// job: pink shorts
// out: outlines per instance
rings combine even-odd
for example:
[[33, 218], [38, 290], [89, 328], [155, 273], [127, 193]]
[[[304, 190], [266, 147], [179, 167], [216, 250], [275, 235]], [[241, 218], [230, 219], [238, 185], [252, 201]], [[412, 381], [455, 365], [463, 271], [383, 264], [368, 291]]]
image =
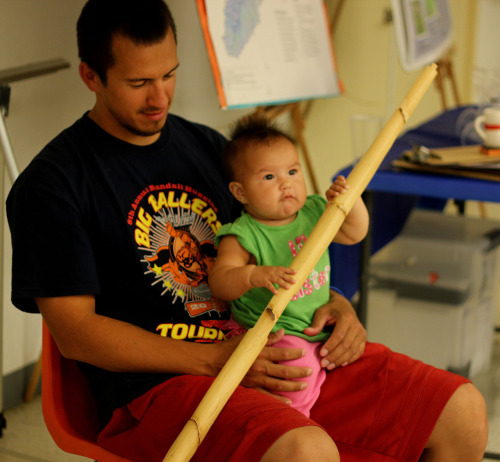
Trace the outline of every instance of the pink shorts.
[[[307, 383], [307, 388], [298, 392], [278, 392], [278, 394], [288, 397], [292, 402], [292, 406], [300, 411], [309, 418], [311, 409], [319, 396], [321, 387], [326, 377], [326, 370], [320, 366], [321, 359], [319, 352], [323, 344], [322, 342], [310, 342], [300, 337], [292, 335], [284, 335], [282, 339], [273, 346], [280, 348], [301, 348], [305, 350], [305, 355], [297, 359], [284, 362], [286, 364], [301, 367], [309, 367], [313, 370], [311, 375], [297, 380]], [[231, 316], [231, 319], [225, 322], [224, 330], [226, 331], [226, 337], [229, 338], [246, 333], [247, 329], [240, 324]]]
[[[363, 357], [349, 366], [337, 368], [328, 373], [321, 389], [321, 394], [311, 412], [311, 418], [267, 395], [241, 387], [237, 388], [191, 460], [201, 462], [211, 461], [250, 462], [259, 461], [276, 439], [291, 429], [311, 425], [319, 425], [329, 433], [339, 448], [342, 462], [358, 462], [362, 460], [373, 462], [417, 462], [446, 402], [459, 386], [470, 381], [465, 378], [427, 365], [391, 351], [379, 344], [368, 343]], [[159, 385], [114, 413], [112, 419], [99, 436], [99, 443], [104, 447], [131, 460], [143, 462], [160, 462], [200, 402], [213, 379], [205, 377], [181, 376]]]
[[307, 387], [303, 390], [296, 392], [279, 392], [280, 395], [288, 397], [292, 402], [292, 406], [300, 411], [309, 418], [311, 409], [320, 395], [321, 387], [326, 377], [326, 370], [320, 366], [321, 359], [319, 352], [324, 343], [322, 342], [310, 342], [300, 337], [289, 335], [285, 335], [275, 346], [281, 348], [301, 348], [306, 352], [303, 357], [293, 360], [283, 362], [283, 364], [292, 365], [302, 367], [308, 367], [312, 369], [312, 375], [297, 380], [307, 383]]

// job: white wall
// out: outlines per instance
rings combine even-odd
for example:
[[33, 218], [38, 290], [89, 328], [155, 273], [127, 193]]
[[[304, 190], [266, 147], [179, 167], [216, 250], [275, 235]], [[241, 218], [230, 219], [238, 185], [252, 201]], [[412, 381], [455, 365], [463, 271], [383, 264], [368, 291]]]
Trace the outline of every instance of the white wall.
[[[349, 117], [357, 113], [379, 114], [387, 120], [394, 112], [411, 86], [420, 75], [421, 69], [410, 73], [404, 71], [400, 64], [394, 37], [393, 25], [385, 20], [387, 11], [391, 6], [391, 0], [346, 0], [344, 4], [333, 38], [340, 75], [345, 85], [345, 93], [341, 97], [316, 101], [307, 122], [306, 136], [316, 165], [316, 173], [322, 190], [327, 188], [335, 172], [352, 161]], [[454, 69], [462, 101], [469, 101], [469, 81], [474, 25], [475, 0], [450, 0], [455, 31]], [[439, 94], [435, 85], [431, 85], [410, 118], [407, 128], [414, 126], [438, 114], [441, 110]], [[330, 0], [326, 2], [332, 13], [340, 0]]]
[[[56, 134], [82, 113], [90, 105], [90, 100], [78, 78], [76, 48], [73, 29], [76, 18], [84, 0], [0, 0], [0, 70], [60, 57], [71, 62], [71, 68], [57, 73], [12, 83], [10, 110], [6, 122], [12, 147], [17, 159], [19, 170], [23, 169], [34, 155]], [[40, 352], [41, 338], [40, 317], [21, 313], [10, 305], [10, 236], [4, 226], [3, 313], [3, 373], [7, 374], [37, 359]], [[5, 191], [11, 187], [10, 177], [5, 176]]]
[[476, 101], [483, 102], [487, 102], [494, 98], [500, 98], [500, 53], [498, 53], [498, 44], [500, 40], [500, 29], [498, 26], [500, 18], [500, 2], [497, 0], [479, 0], [477, 18], [474, 69], [474, 97]]

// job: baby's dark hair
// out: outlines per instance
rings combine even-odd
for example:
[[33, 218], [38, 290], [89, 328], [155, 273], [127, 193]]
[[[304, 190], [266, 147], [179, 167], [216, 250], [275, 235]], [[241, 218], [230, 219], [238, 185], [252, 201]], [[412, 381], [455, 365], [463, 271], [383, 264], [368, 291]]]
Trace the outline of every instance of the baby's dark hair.
[[236, 165], [241, 159], [240, 155], [256, 145], [267, 144], [278, 139], [285, 138], [295, 145], [295, 140], [275, 123], [266, 117], [257, 114], [253, 114], [240, 119], [235, 123], [230, 132], [230, 140], [226, 146], [222, 156], [222, 164], [224, 173], [228, 182], [235, 181]]

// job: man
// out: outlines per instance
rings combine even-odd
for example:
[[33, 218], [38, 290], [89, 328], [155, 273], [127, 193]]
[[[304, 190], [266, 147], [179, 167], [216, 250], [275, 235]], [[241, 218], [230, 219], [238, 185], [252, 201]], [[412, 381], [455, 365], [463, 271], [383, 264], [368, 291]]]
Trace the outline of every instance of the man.
[[[235, 218], [236, 210], [221, 173], [219, 156], [226, 140], [212, 130], [169, 114], [179, 63], [174, 22], [163, 0], [112, 0], [88, 0], [77, 23], [81, 78], [97, 99], [93, 108], [45, 147], [22, 174], [9, 195], [7, 208], [13, 243], [13, 303], [23, 311], [40, 312], [64, 356], [78, 360], [89, 379], [103, 423], [99, 444], [133, 461], [161, 460], [240, 339], [225, 340], [219, 325], [229, 315], [222, 304], [211, 296], [206, 280], [216, 254], [213, 237], [221, 225]], [[331, 338], [324, 344], [322, 365], [329, 370], [321, 395], [308, 420], [272, 391], [301, 389], [301, 382], [286, 379], [307, 377], [309, 370], [276, 363], [301, 356], [301, 350], [272, 348], [282, 333], [273, 336], [213, 426], [192, 460], [275, 461], [339, 461], [338, 447], [344, 460], [367, 460], [418, 460], [463, 461], [481, 460], [487, 433], [485, 406], [480, 394], [467, 380], [427, 366], [369, 343], [348, 301], [334, 292], [330, 303], [318, 309], [312, 327], [318, 329], [335, 324]]]

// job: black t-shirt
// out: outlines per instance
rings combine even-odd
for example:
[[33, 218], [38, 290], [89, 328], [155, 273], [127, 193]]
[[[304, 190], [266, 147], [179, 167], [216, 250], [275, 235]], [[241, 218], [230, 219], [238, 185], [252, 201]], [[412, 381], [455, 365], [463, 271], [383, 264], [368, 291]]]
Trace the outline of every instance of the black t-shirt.
[[[161, 335], [187, 341], [212, 342], [225, 338], [219, 324], [229, 316], [226, 306], [211, 296], [206, 277], [216, 255], [214, 237], [221, 224], [234, 220], [238, 208], [228, 190], [220, 168], [220, 155], [226, 140], [214, 130], [170, 114], [158, 142], [148, 146], [132, 145], [110, 136], [85, 115], [48, 144], [16, 181], [7, 200], [7, 211], [13, 246], [12, 301], [22, 311], [38, 312], [34, 297], [46, 297], [95, 294], [97, 313], [128, 322]], [[95, 396], [102, 419], [106, 420], [114, 409], [128, 402], [169, 377], [165, 374], [143, 374], [115, 373], [82, 364]]]

